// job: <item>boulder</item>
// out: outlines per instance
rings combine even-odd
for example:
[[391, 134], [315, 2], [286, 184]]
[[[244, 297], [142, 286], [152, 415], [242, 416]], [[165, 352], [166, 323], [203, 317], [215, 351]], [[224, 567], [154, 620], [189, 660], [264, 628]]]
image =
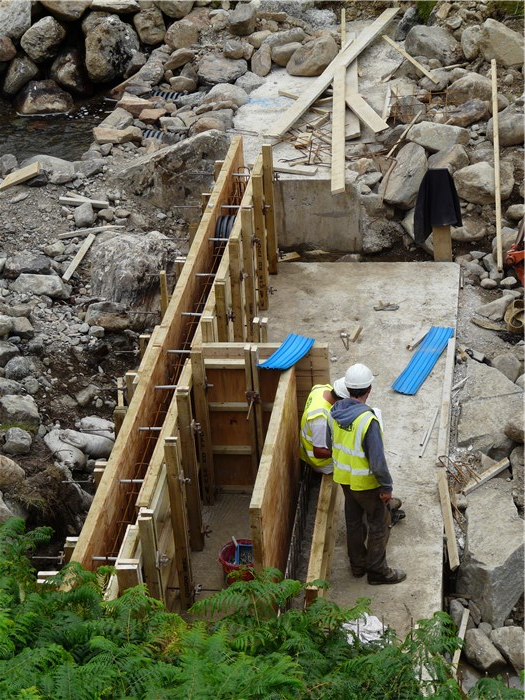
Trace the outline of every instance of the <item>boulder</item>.
[[[468, 101], [475, 99], [483, 101], [488, 103], [488, 107], [492, 112], [492, 86], [491, 79], [476, 73], [469, 72], [449, 85], [447, 93], [447, 102], [456, 105], [460, 105]], [[508, 106], [508, 102], [507, 98], [498, 93], [498, 109], [501, 110]]]
[[[453, 176], [458, 196], [468, 202], [479, 204], [493, 204], [495, 197], [495, 181], [494, 168], [483, 160], [456, 171]], [[514, 184], [514, 179], [511, 168], [502, 161], [501, 167], [500, 189], [502, 201], [508, 199], [511, 195]]]
[[92, 326], [94, 325], [103, 327], [105, 330], [119, 332], [130, 328], [130, 320], [128, 316], [124, 305], [110, 301], [98, 302], [89, 305], [86, 313], [85, 322]]
[[5, 395], [0, 398], [0, 424], [22, 427], [24, 429], [37, 429], [40, 423], [40, 418], [35, 400], [30, 395]]
[[267, 44], [262, 44], [260, 48], [255, 51], [251, 59], [251, 69], [254, 74], [258, 76], [263, 77], [269, 74], [272, 66], [271, 48]]
[[463, 217], [463, 225], [460, 227], [452, 227], [451, 232], [452, 241], [453, 240], [458, 242], [469, 243], [482, 240], [487, 236], [487, 229], [484, 221], [476, 218], [467, 218]]
[[[498, 114], [498, 130], [500, 146], [504, 147], [523, 144], [524, 142], [524, 99], [520, 98]], [[491, 117], [487, 124], [487, 134], [489, 139], [493, 142], [493, 121]]]
[[14, 58], [9, 65], [5, 78], [4, 77], [3, 91], [6, 95], [11, 96], [15, 95], [18, 91], [38, 74], [39, 70], [37, 65], [27, 56], [21, 55]]
[[94, 82], [109, 82], [123, 76], [132, 57], [133, 51], [139, 51], [140, 43], [136, 33], [130, 25], [125, 23], [116, 15], [110, 15], [101, 19], [99, 23], [88, 31], [85, 38], [85, 63], [89, 78]]
[[80, 95], [88, 95], [92, 90], [92, 85], [87, 75], [81, 53], [77, 48], [69, 48], [59, 52], [50, 69], [50, 77], [59, 85], [67, 91], [71, 91]]
[[194, 45], [198, 44], [200, 32], [197, 26], [188, 20], [184, 19], [174, 23], [166, 30], [164, 41], [171, 50], [183, 48], [189, 48]]
[[15, 356], [6, 363], [4, 367], [5, 375], [6, 380], [20, 381], [29, 376], [35, 371], [35, 367], [29, 356]]
[[[7, 430], [4, 436], [4, 442], [2, 446], [2, 449], [5, 454], [10, 455], [28, 454], [30, 451], [32, 443], [32, 437], [30, 433], [22, 428], [12, 427]], [[3, 488], [1, 484], [0, 488]]]
[[[7, 341], [0, 340], [0, 367], [5, 367], [8, 361], [14, 357], [19, 354], [19, 350], [17, 346]], [[5, 385], [3, 378], [0, 378], [0, 395], [4, 395], [7, 393], [13, 393], [7, 390], [11, 387]]]
[[60, 299], [68, 299], [71, 292], [71, 287], [65, 284], [61, 278], [55, 275], [43, 275], [22, 273], [10, 286], [16, 292], [28, 294], [43, 295], [53, 298]]
[[93, 208], [92, 204], [90, 202], [86, 202], [75, 208], [73, 216], [77, 228], [84, 228], [92, 226], [96, 219], [96, 215]]
[[444, 66], [460, 62], [463, 57], [462, 53], [461, 46], [448, 30], [439, 26], [432, 26], [418, 25], [410, 29], [405, 40], [405, 50], [412, 56], [421, 56], [436, 59]]
[[52, 260], [45, 255], [23, 252], [7, 259], [3, 273], [6, 278], [10, 279], [14, 279], [23, 273], [44, 274], [50, 274], [52, 271]]
[[12, 154], [5, 154], [0, 157], [0, 177], [3, 178], [10, 173], [17, 169], [18, 169], [18, 162], [16, 157]]
[[[133, 193], [144, 197], [163, 209], [168, 209], [177, 205], [200, 201], [202, 191], [208, 191], [213, 180], [214, 162], [225, 157], [229, 144], [229, 139], [226, 134], [216, 131], [208, 131], [152, 153], [136, 158], [131, 165], [121, 170], [118, 177]], [[201, 175], [187, 179], [183, 177], [187, 169]]]
[[[512, 494], [514, 502], [519, 513], [523, 515], [525, 504], [525, 490], [524, 486], [525, 482], [524, 449], [523, 444], [520, 444], [512, 450], [509, 458], [512, 472]], [[508, 436], [508, 423], [504, 431]]]
[[211, 102], [215, 102], [230, 101], [239, 107], [247, 103], [249, 98], [247, 92], [237, 85], [233, 85], [229, 83], [221, 83], [213, 86], [202, 101], [201, 105]]
[[450, 148], [454, 145], [468, 145], [470, 138], [470, 134], [468, 130], [461, 127], [434, 123], [435, 122], [422, 121], [414, 125], [407, 135], [407, 139], [412, 142], [418, 144], [431, 152], [435, 152]]
[[458, 571], [457, 592], [461, 595], [468, 595], [480, 610], [482, 619], [496, 627], [501, 627], [522, 595], [524, 587], [524, 559], [523, 522], [516, 510], [512, 497], [512, 484], [503, 479], [494, 478], [468, 495], [467, 520], [467, 530], [464, 554]]
[[447, 168], [452, 175], [457, 170], [465, 167], [470, 164], [469, 157], [463, 145], [459, 144], [457, 144], [438, 151], [429, 156], [428, 161], [428, 169], [440, 169]]
[[246, 93], [250, 94], [254, 90], [255, 90], [264, 84], [264, 80], [259, 76], [255, 75], [252, 71], [248, 71], [240, 77], [235, 81], [235, 85], [243, 89]]
[[164, 15], [174, 19], [181, 19], [191, 12], [194, 4], [194, 0], [154, 0], [154, 4], [161, 10]]
[[523, 390], [507, 378], [498, 370], [481, 363], [473, 361], [468, 363], [468, 379], [462, 391], [462, 408], [458, 423], [458, 433], [457, 437], [458, 445], [478, 450], [495, 458], [501, 446], [506, 446], [509, 441], [504, 431], [506, 424], [515, 417], [523, 416]]
[[465, 57], [468, 61], [472, 61], [478, 56], [480, 48], [480, 44], [483, 31], [480, 25], [472, 25], [465, 27], [461, 34], [461, 46]]
[[198, 63], [197, 73], [201, 82], [208, 85], [214, 85], [220, 83], [233, 83], [247, 71], [247, 63], [245, 59], [232, 60], [228, 59], [221, 55], [210, 53], [204, 56]]
[[76, 175], [73, 163], [53, 156], [40, 154], [26, 159], [21, 164], [21, 168], [39, 161], [41, 168], [41, 172], [45, 173], [50, 184], [64, 184], [75, 179]]
[[17, 111], [21, 114], [28, 115], [62, 113], [67, 113], [73, 108], [74, 104], [72, 96], [61, 88], [57, 84], [54, 80], [44, 80], [42, 81], [31, 81], [26, 85], [22, 89], [15, 99], [15, 104]]
[[228, 29], [231, 34], [238, 36], [246, 36], [250, 34], [255, 30], [257, 18], [256, 6], [255, 3], [247, 2], [242, 3], [238, 3], [235, 9], [230, 14], [228, 20]]
[[490, 640], [498, 650], [515, 670], [517, 674], [522, 671], [525, 665], [524, 636], [524, 632], [523, 628], [516, 626], [506, 626], [491, 630], [489, 637]]
[[301, 43], [297, 42], [293, 42], [280, 46], [276, 46], [271, 49], [271, 58], [274, 63], [282, 67], [286, 67], [287, 63], [288, 63], [295, 52], [297, 50], [301, 47]]
[[524, 45], [524, 39], [523, 35], [512, 30], [503, 24], [489, 17], [483, 24], [479, 45], [480, 51], [487, 62], [495, 58], [498, 64], [507, 67], [523, 65]]
[[416, 143], [409, 143], [401, 148], [396, 158], [396, 163], [385, 186], [384, 179], [380, 186], [380, 191], [386, 202], [402, 209], [409, 209], [414, 206], [421, 181], [427, 169], [427, 160], [424, 148]]
[[19, 40], [23, 35], [31, 26], [31, 0], [4, 0], [0, 4], [0, 20], [1, 34], [15, 40]]
[[236, 59], [243, 58], [245, 53], [245, 46], [247, 45], [240, 41], [233, 39], [228, 39], [224, 42], [223, 49], [223, 55], [227, 58], [232, 59]]
[[448, 105], [446, 113], [442, 113], [436, 117], [436, 123], [445, 123], [453, 126], [466, 127], [472, 124], [485, 120], [489, 115], [489, 102], [484, 101], [476, 98], [465, 102], [459, 105]]
[[503, 374], [512, 382], [514, 383], [519, 376], [523, 373], [523, 361], [519, 359], [511, 352], [504, 352], [506, 353], [501, 353], [492, 358], [491, 362], [492, 366], [497, 369]]
[[0, 35], [0, 63], [8, 62], [12, 60], [16, 55], [16, 48], [12, 41], [9, 37], [4, 35]]
[[464, 650], [466, 659], [476, 668], [483, 672], [492, 673], [503, 670], [505, 666], [505, 660], [486, 634], [480, 629], [468, 629], [465, 635], [465, 643]]
[[80, 19], [84, 12], [91, 4], [91, 0], [41, 0], [40, 4], [44, 6], [49, 12], [60, 20], [73, 21]]
[[163, 42], [166, 30], [162, 13], [158, 7], [154, 6], [141, 9], [138, 13], [133, 16], [133, 24], [141, 42], [144, 44], [151, 46], [157, 45]]
[[7, 339], [12, 330], [13, 326], [13, 320], [11, 317], [1, 314], [0, 317], [0, 338]]
[[[510, 418], [505, 426], [504, 432], [512, 441], [518, 443], [522, 445], [524, 444], [524, 431], [523, 422], [520, 421], [520, 416], [517, 415]], [[523, 371], [523, 366], [520, 370]]]
[[99, 123], [98, 128], [124, 129], [133, 124], [133, 116], [137, 117], [143, 108], [152, 106], [150, 102], [136, 97], [128, 98], [134, 102], [136, 106], [138, 104], [142, 105], [141, 109], [136, 114], [132, 113], [128, 110], [119, 102], [116, 108], [108, 114], [106, 118]]
[[41, 63], [55, 56], [58, 52], [60, 45], [66, 37], [66, 30], [53, 16], [46, 16], [31, 26], [24, 34], [21, 39], [20, 44], [28, 56], [36, 63]]
[[303, 76], [319, 76], [337, 55], [338, 49], [336, 42], [330, 35], [324, 35], [303, 45], [294, 52], [286, 66], [286, 70], [290, 75]]
[[164, 65], [164, 70], [175, 70], [181, 67], [194, 60], [196, 56], [195, 51], [187, 48], [181, 48], [172, 52], [169, 58]]
[[0, 455], [0, 490], [3, 491], [12, 487], [19, 483], [25, 479], [25, 472], [15, 461], [3, 455]]
[[138, 0], [92, 0], [91, 5], [91, 11], [97, 11], [113, 12], [119, 14], [130, 14], [140, 11], [140, 5]]
[[98, 144], [120, 144], [134, 141], [139, 143], [142, 139], [142, 132], [140, 128], [132, 126], [122, 129], [108, 128], [99, 126], [93, 128], [93, 133], [95, 140]]
[[[306, 35], [303, 29], [299, 27], [294, 27], [288, 30], [273, 33], [269, 33], [262, 41], [267, 44], [272, 48], [295, 42], [302, 44], [302, 43], [306, 37]], [[253, 36], [248, 40], [253, 44]]]

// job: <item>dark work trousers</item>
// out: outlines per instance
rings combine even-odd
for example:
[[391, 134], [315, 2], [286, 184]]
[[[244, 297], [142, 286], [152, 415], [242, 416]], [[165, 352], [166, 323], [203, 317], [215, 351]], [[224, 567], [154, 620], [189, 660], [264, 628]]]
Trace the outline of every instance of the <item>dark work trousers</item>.
[[390, 531], [389, 525], [391, 521], [390, 512], [379, 496], [380, 488], [361, 491], [352, 491], [348, 485], [342, 485], [345, 498], [345, 514], [347, 534], [347, 546], [351, 567], [354, 573], [365, 571], [374, 574], [382, 575], [388, 573], [388, 567], [386, 559], [386, 549]]

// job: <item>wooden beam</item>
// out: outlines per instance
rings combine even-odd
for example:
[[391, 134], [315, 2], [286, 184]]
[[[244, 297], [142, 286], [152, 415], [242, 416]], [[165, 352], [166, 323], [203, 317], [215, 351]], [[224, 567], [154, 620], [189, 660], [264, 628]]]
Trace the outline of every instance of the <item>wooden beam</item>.
[[434, 261], [439, 262], [452, 262], [452, 248], [451, 229], [450, 224], [446, 226], [432, 226], [432, 232], [433, 236], [432, 240], [434, 256]]
[[318, 170], [318, 167], [302, 168], [296, 167], [278, 166], [274, 166], [274, 172], [285, 174], [290, 174], [304, 176], [311, 176], [316, 174]]
[[[346, 73], [346, 79], [345, 94], [358, 93], [358, 82], [359, 78], [358, 73], [358, 63], [357, 59], [349, 64]], [[346, 113], [345, 134], [345, 139], [353, 139], [359, 137], [361, 133], [361, 128], [359, 120], [353, 111], [347, 109]], [[352, 42], [355, 38], [355, 33], [348, 33], [348, 39]]]
[[67, 196], [59, 197], [59, 203], [64, 205], [76, 207], [81, 205], [85, 203], [90, 203], [94, 209], [101, 209], [108, 208], [110, 205], [107, 200], [96, 200], [77, 194], [73, 196]]
[[175, 393], [177, 402], [178, 413], [179, 436], [181, 449], [182, 465], [185, 477], [189, 479], [186, 489], [188, 507], [189, 534], [191, 548], [195, 551], [201, 551], [204, 547], [204, 541], [202, 511], [194, 436], [192, 427], [193, 423], [189, 386], [178, 386]]
[[361, 32], [358, 38], [340, 53], [335, 58], [323, 72], [300, 96], [295, 102], [270, 129], [267, 133], [268, 136], [281, 137], [292, 126], [328, 87], [332, 81], [336, 69], [341, 65], [347, 66], [379, 35], [398, 12], [400, 8], [388, 8], [368, 27]]
[[262, 146], [263, 170], [264, 213], [265, 225], [267, 232], [268, 264], [269, 274], [277, 274], [278, 258], [278, 250], [277, 235], [275, 221], [274, 188], [273, 190], [274, 174], [272, 146], [264, 143]]
[[442, 385], [442, 392], [441, 409], [438, 436], [437, 454], [436, 459], [439, 465], [439, 457], [444, 456], [448, 456], [449, 447], [450, 425], [451, 392], [455, 359], [455, 337], [453, 337], [447, 342], [446, 362]]
[[443, 466], [438, 469], [438, 474], [437, 478], [439, 495], [443, 518], [449, 564], [451, 572], [458, 568], [460, 563], [453, 518], [446, 470]]
[[345, 100], [346, 66], [340, 65], [335, 72], [333, 82], [333, 106], [332, 129], [331, 160], [331, 194], [337, 194], [345, 192], [345, 115], [346, 111]]
[[495, 476], [505, 470], [510, 466], [510, 462], [508, 458], [504, 458], [491, 466], [476, 479], [471, 480], [463, 487], [462, 492], [466, 495], [470, 494], [479, 487], [486, 483]]
[[502, 272], [503, 266], [502, 232], [501, 223], [501, 196], [500, 173], [499, 125], [498, 101], [497, 88], [497, 67], [496, 60], [492, 58], [491, 63], [492, 106], [493, 134], [494, 166], [495, 190], [494, 188], [495, 200], [496, 238], [496, 260], [498, 271]]
[[245, 340], [245, 325], [242, 301], [241, 284], [241, 246], [239, 236], [240, 231], [236, 224], [236, 235], [230, 234], [230, 239], [228, 244], [229, 262], [230, 260], [229, 272], [232, 303], [232, 318], [233, 338], [235, 342], [241, 342]]
[[70, 264], [62, 276], [63, 281], [69, 281], [69, 280], [89, 250], [96, 237], [93, 233], [90, 233], [78, 251]]
[[187, 609], [193, 604], [195, 597], [191, 561], [185, 494], [185, 484], [180, 462], [176, 437], [165, 438], [164, 444], [166, 467], [166, 474], [169, 496], [171, 521], [175, 545], [175, 559], [178, 576], [180, 600], [182, 609]]
[[255, 412], [254, 407], [257, 399], [254, 388], [251, 349], [251, 345], [246, 345], [244, 349], [244, 361], [246, 389], [246, 398], [248, 409], [246, 418], [248, 425], [250, 444], [250, 449], [252, 469], [252, 475], [255, 481], [258, 469], [260, 450], [257, 438], [257, 428], [255, 420]]
[[216, 280], [214, 284], [215, 302], [218, 337], [219, 342], [226, 342], [230, 340], [226, 301], [226, 282], [223, 280]]
[[257, 438], [257, 462], [259, 461], [264, 445], [264, 433], [262, 412], [261, 393], [259, 370], [257, 366], [258, 362], [258, 351], [256, 346], [252, 346], [250, 350], [251, 360], [251, 365], [253, 389], [256, 400], [253, 406]]
[[203, 502], [207, 505], [213, 505], [215, 501], [215, 477], [208, 402], [206, 396], [207, 386], [204, 361], [202, 348], [192, 350], [190, 355], [193, 380], [193, 393], [196, 418], [201, 430], [197, 434], [198, 451]]
[[126, 228], [124, 225], [105, 225], [103, 226], [93, 227], [84, 229], [80, 229], [58, 234], [57, 238], [61, 240], [72, 238], [81, 237], [85, 237], [91, 234], [103, 232], [108, 231], [114, 231]]
[[[321, 479], [321, 484], [318, 497], [315, 520], [306, 579], [307, 583], [319, 579], [323, 577], [323, 572], [327, 567], [324, 562], [325, 554], [325, 545], [330, 529], [330, 525], [335, 516], [334, 509], [336, 494], [340, 487], [333, 480], [332, 475], [323, 475]], [[308, 586], [305, 592], [305, 605], [310, 605], [320, 594], [317, 586]]]
[[40, 173], [41, 167], [40, 162], [36, 162], [14, 171], [6, 176], [0, 185], [0, 191], [16, 185], [21, 184], [34, 177]]
[[426, 68], [386, 35], [383, 35], [382, 38], [384, 40], [391, 46], [395, 49], [406, 59], [411, 63], [421, 72], [435, 84], [439, 84], [439, 80], [429, 72]]
[[346, 104], [356, 115], [363, 122], [375, 133], [377, 133], [388, 128], [387, 122], [371, 107], [368, 104], [358, 93], [346, 93]]

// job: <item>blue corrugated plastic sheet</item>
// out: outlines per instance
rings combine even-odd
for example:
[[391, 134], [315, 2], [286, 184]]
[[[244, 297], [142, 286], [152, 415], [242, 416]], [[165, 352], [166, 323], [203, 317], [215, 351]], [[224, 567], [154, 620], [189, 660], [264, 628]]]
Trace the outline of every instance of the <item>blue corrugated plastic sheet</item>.
[[286, 370], [292, 366], [308, 353], [315, 341], [315, 339], [305, 337], [293, 334], [289, 334], [278, 349], [268, 358], [256, 365], [263, 369], [275, 369]]
[[403, 394], [412, 395], [416, 393], [433, 368], [447, 344], [449, 339], [454, 335], [454, 328], [432, 326], [422, 342], [420, 346], [414, 354], [407, 366], [394, 382], [391, 387], [396, 391]]

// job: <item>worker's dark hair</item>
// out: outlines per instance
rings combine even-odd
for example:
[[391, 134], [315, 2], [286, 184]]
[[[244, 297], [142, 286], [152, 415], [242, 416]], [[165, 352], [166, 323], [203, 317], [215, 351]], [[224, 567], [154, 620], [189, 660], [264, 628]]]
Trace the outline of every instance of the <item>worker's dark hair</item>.
[[331, 390], [332, 399], [333, 397], [334, 401], [342, 400], [341, 399], [341, 397], [337, 394], [333, 388]]
[[365, 388], [357, 389], [348, 388], [348, 391], [350, 395], [350, 397], [354, 398], [358, 398], [364, 395], [369, 391], [370, 387], [370, 386]]

